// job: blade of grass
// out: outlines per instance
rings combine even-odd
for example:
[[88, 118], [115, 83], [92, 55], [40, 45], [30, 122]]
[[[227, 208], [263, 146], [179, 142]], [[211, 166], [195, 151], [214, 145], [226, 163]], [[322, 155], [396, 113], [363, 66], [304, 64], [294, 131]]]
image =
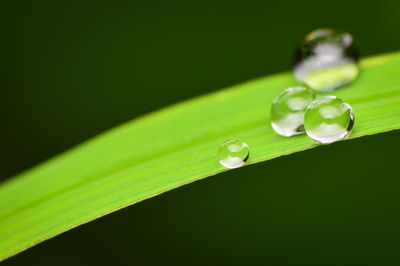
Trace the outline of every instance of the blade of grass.
[[[289, 72], [259, 79], [178, 104], [132, 121], [103, 134], [32, 169], [15, 177], [0, 185], [0, 261], [45, 240], [72, 228], [124, 207], [183, 185], [226, 170], [217, 162], [216, 153], [220, 143], [229, 138], [241, 138], [250, 146], [249, 164], [267, 160], [284, 155], [315, 147], [314, 142], [304, 135], [288, 138], [281, 137], [274, 133], [269, 124], [269, 109], [273, 98], [286, 88], [298, 84]], [[361, 62], [361, 74], [357, 81], [345, 89], [330, 93], [346, 100], [354, 109], [356, 122], [351, 138], [388, 131], [400, 128], [400, 52], [366, 59]]]

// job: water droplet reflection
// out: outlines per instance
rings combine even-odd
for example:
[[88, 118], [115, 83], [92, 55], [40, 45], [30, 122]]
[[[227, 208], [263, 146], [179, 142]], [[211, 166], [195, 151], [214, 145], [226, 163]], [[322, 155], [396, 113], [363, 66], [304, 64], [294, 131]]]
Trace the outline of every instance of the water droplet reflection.
[[331, 143], [342, 139], [346, 137], [351, 133], [354, 123], [354, 114], [351, 107], [341, 99], [334, 96], [325, 96], [312, 102], [305, 112], [304, 121], [305, 130], [308, 136], [319, 143]]
[[319, 29], [308, 34], [298, 47], [295, 54], [294, 65], [294, 73], [298, 81], [302, 82], [314, 90], [324, 92], [333, 90], [348, 84], [355, 80], [358, 74], [359, 70], [357, 63], [359, 57], [357, 48], [355, 46], [351, 34], [341, 31], [330, 29]]
[[246, 143], [238, 139], [231, 139], [222, 143], [219, 149], [218, 154], [218, 158], [220, 163], [225, 167], [231, 169], [240, 167], [245, 164], [248, 159], [249, 155], [249, 148]]

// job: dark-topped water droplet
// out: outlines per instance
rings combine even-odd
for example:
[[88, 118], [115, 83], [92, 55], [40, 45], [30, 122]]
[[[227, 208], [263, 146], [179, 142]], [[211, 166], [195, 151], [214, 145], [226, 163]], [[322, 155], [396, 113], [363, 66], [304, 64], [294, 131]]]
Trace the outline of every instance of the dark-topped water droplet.
[[351, 34], [346, 32], [330, 29], [318, 29], [307, 35], [303, 41], [301, 41], [296, 50], [294, 61], [294, 73], [298, 81], [308, 86], [314, 90], [324, 92], [331, 91], [351, 83], [357, 77], [359, 70], [357, 62], [359, 57], [358, 50], [354, 44], [353, 38]]

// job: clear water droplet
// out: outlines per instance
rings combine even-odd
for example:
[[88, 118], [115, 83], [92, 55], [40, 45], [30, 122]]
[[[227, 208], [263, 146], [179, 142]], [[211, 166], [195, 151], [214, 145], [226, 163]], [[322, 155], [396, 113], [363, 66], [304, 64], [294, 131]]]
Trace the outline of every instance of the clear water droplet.
[[230, 169], [235, 168], [237, 168], [245, 164], [248, 159], [249, 155], [249, 148], [246, 143], [238, 139], [229, 139], [231, 140], [224, 141], [221, 145], [218, 152], [218, 158], [220, 163], [225, 167]]
[[279, 134], [283, 136], [288, 137], [293, 135], [300, 134], [305, 132], [304, 127], [304, 113], [309, 104], [314, 101], [317, 97], [316, 93], [310, 89], [303, 87], [292, 87], [285, 90], [280, 94], [276, 97], [272, 104], [271, 109], [271, 124], [274, 130]]
[[302, 82], [314, 90], [326, 92], [331, 91], [348, 84], [355, 80], [358, 74], [359, 70], [357, 63], [359, 57], [358, 50], [354, 44], [352, 35], [346, 32], [330, 29], [318, 29], [307, 35], [303, 41], [299, 44], [295, 54], [294, 63], [294, 73], [298, 81]]
[[325, 144], [334, 142], [342, 139], [346, 137], [350, 134], [354, 124], [354, 114], [352, 108], [345, 102], [341, 99], [334, 96], [325, 96], [314, 101], [310, 104], [305, 113], [304, 120], [305, 129], [308, 136], [317, 142]]

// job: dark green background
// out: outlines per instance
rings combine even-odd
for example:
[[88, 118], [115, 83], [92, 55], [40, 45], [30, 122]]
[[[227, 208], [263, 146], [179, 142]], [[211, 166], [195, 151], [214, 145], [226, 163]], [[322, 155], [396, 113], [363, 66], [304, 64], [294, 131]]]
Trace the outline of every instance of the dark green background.
[[[256, 77], [290, 69], [293, 46], [308, 32], [319, 27], [336, 27], [353, 33], [363, 56], [400, 50], [400, 1], [236, 1], [28, 1], [2, 0], [0, 4], [0, 110], [3, 115], [0, 133], [0, 181], [5, 179], [116, 125], [159, 108]], [[56, 237], [6, 261], [4, 265], [191, 265], [400, 265], [399, 193], [400, 185], [398, 165], [399, 135], [397, 131], [327, 146], [239, 169], [186, 186], [130, 207]]]

